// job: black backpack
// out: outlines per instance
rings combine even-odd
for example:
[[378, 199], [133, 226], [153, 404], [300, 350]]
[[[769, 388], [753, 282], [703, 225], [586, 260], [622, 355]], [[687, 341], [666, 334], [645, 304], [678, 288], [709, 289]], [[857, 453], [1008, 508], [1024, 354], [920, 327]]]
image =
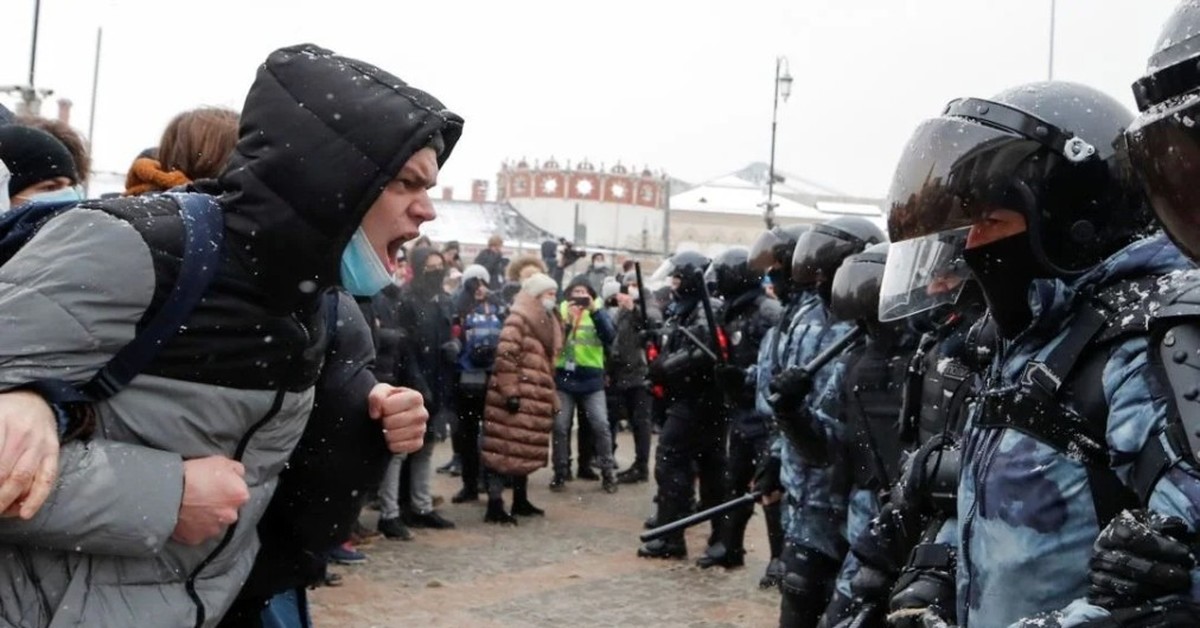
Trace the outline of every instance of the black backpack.
[[[55, 379], [38, 380], [19, 387], [37, 392], [52, 404], [88, 403], [111, 398], [148, 366], [165, 343], [177, 333], [205, 292], [219, 267], [224, 231], [222, 208], [212, 196], [189, 193], [168, 193], [180, 207], [184, 225], [185, 245], [178, 278], [166, 300], [130, 343], [124, 347], [89, 381], [78, 385]], [[8, 262], [49, 220], [77, 206], [76, 202], [41, 203], [33, 202], [0, 215], [0, 267]]]

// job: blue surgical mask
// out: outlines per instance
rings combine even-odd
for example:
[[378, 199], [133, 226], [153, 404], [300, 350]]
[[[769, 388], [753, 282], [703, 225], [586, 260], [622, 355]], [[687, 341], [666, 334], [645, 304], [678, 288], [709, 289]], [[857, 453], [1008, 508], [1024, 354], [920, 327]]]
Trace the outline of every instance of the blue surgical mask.
[[392, 276], [371, 245], [361, 225], [356, 231], [342, 254], [340, 268], [342, 286], [353, 295], [367, 297], [375, 295], [392, 281]]
[[80, 190], [76, 187], [65, 187], [60, 189], [51, 191], [43, 192], [24, 197], [19, 197], [24, 199], [25, 203], [18, 203], [18, 205], [35, 202], [42, 203], [78, 202], [84, 199]]

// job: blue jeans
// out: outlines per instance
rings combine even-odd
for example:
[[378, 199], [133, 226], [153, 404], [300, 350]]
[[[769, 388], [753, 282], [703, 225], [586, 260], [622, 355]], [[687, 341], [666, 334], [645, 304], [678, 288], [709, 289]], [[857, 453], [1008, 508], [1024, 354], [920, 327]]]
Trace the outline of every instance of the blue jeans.
[[280, 593], [271, 598], [267, 606], [262, 612], [261, 619], [264, 628], [310, 628], [312, 624], [305, 591], [302, 587]]
[[612, 453], [612, 435], [607, 416], [607, 408], [605, 392], [602, 390], [591, 393], [575, 395], [559, 391], [560, 409], [555, 419], [553, 435], [553, 450], [552, 455], [555, 473], [566, 475], [570, 466], [570, 432], [577, 404], [581, 407], [583, 419], [588, 421], [593, 433], [594, 456], [592, 461], [603, 470], [610, 471], [614, 468]]

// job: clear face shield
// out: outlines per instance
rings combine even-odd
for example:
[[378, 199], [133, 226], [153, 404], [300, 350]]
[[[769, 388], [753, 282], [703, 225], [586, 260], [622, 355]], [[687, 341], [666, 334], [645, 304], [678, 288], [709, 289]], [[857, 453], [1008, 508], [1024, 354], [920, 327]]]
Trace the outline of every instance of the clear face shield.
[[970, 271], [962, 258], [969, 227], [962, 227], [907, 240], [892, 243], [883, 275], [880, 289], [879, 318], [880, 322], [890, 322], [956, 302], [970, 276]]
[[669, 258], [664, 260], [646, 280], [647, 284], [655, 286], [667, 285], [671, 276], [675, 271], [675, 267]]

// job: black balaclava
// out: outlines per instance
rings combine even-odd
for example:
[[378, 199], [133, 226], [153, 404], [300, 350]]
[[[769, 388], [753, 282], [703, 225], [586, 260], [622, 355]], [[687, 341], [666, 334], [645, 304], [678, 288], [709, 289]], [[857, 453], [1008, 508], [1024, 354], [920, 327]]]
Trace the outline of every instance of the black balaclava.
[[442, 270], [430, 272], [425, 270], [425, 265], [429, 257], [436, 255], [441, 257], [440, 253], [431, 248], [425, 247], [419, 247], [413, 251], [409, 258], [413, 271], [412, 285], [414, 290], [425, 295], [435, 294], [443, 289], [443, 283], [447, 272], [444, 266]]
[[966, 249], [963, 253], [963, 257], [981, 287], [992, 316], [1001, 335], [1011, 339], [1027, 328], [1033, 320], [1028, 291], [1033, 280], [1044, 274], [1037, 263], [1028, 230], [987, 244]]

